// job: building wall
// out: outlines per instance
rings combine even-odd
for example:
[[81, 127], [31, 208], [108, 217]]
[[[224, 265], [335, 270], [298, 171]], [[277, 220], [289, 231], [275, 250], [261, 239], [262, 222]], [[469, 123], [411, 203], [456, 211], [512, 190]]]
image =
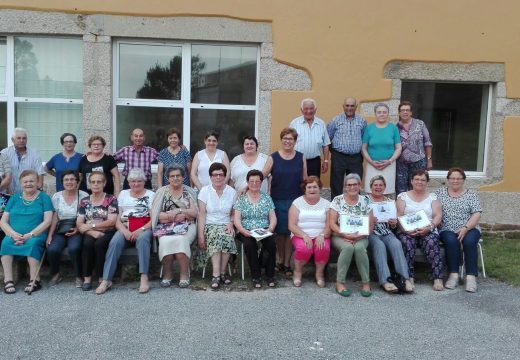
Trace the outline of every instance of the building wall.
[[[279, 143], [278, 134], [299, 112], [299, 101], [306, 96], [318, 100], [318, 115], [327, 121], [341, 111], [341, 102], [345, 96], [355, 96], [361, 103], [360, 111], [367, 116], [371, 115], [371, 104], [380, 100], [387, 101], [395, 108], [400, 95], [400, 79], [424, 77], [441, 80], [450, 75], [456, 80], [489, 81], [495, 85], [489, 139], [489, 153], [485, 177], [468, 181], [470, 186], [480, 188], [485, 209], [484, 222], [518, 224], [520, 220], [514, 212], [520, 199], [520, 163], [514, 159], [518, 152], [513, 141], [520, 132], [520, 50], [513, 41], [520, 27], [514, 16], [520, 11], [520, 4], [511, 0], [503, 2], [502, 6], [481, 0], [445, 1], [430, 2], [411, 0], [400, 1], [399, 6], [389, 3], [331, 0], [323, 4], [308, 0], [262, 1], [207, 0], [166, 2], [155, 0], [145, 2], [129, 1], [69, 1], [49, 0], [45, 2], [24, 0], [0, 2], [0, 34], [71, 34], [84, 36], [84, 109], [85, 137], [96, 132], [110, 132], [112, 127], [112, 39], [117, 38], [130, 38], [232, 41], [261, 43], [260, 90], [258, 133], [264, 152], [276, 149]], [[433, 185], [440, 185], [443, 179], [435, 179]]]

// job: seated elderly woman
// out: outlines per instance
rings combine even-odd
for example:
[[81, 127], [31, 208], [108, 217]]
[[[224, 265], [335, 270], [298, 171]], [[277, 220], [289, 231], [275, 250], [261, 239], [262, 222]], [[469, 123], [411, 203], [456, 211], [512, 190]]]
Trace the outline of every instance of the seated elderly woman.
[[427, 260], [431, 266], [434, 280], [433, 289], [437, 291], [443, 291], [443, 269], [442, 258], [440, 253], [439, 236], [437, 229], [441, 222], [442, 218], [442, 212], [441, 205], [435, 194], [427, 191], [427, 184], [429, 180], [429, 173], [425, 170], [417, 170], [412, 173], [411, 181], [412, 190], [399, 194], [396, 205], [398, 216], [417, 213], [422, 210], [426, 213], [430, 224], [424, 227], [407, 232], [403, 231], [399, 234], [399, 238], [403, 246], [409, 270], [410, 281], [414, 287], [414, 271], [415, 251], [418, 244], [422, 247], [424, 253]]
[[472, 190], [465, 189], [464, 184], [466, 177], [465, 171], [460, 168], [450, 168], [447, 175], [448, 186], [438, 189], [436, 193], [442, 205], [442, 224], [440, 228], [440, 239], [445, 244], [447, 267], [448, 267], [449, 277], [445, 284], [446, 288], [453, 289], [457, 286], [459, 279], [458, 270], [461, 251], [461, 245], [464, 256], [464, 261], [466, 273], [466, 286], [465, 290], [468, 292], [476, 292], [477, 288], [476, 278], [478, 274], [477, 261], [478, 257], [477, 246], [481, 236], [479, 222], [482, 210], [478, 195]]
[[47, 239], [47, 249], [50, 266], [50, 274], [52, 278], [50, 282], [51, 286], [61, 282], [63, 278], [60, 272], [60, 263], [63, 249], [67, 247], [69, 255], [71, 259], [76, 279], [76, 287], [81, 287], [82, 283], [81, 258], [81, 247], [82, 237], [76, 226], [76, 222], [80, 200], [88, 195], [87, 193], [78, 189], [80, 178], [78, 171], [72, 170], [64, 170], [61, 174], [60, 182], [65, 190], [56, 192], [52, 197], [52, 201], [55, 210]]
[[[265, 229], [272, 233], [276, 225], [276, 216], [274, 210], [274, 203], [269, 195], [260, 191], [263, 179], [263, 175], [261, 171], [257, 170], [250, 170], [246, 176], [246, 181], [247, 189], [246, 193], [240, 196], [234, 206], [234, 224], [239, 232], [238, 237], [243, 244], [246, 255], [250, 268], [253, 284], [255, 288], [261, 288], [261, 267], [265, 266], [268, 287], [272, 287], [276, 286], [274, 275], [276, 259], [276, 243], [274, 235], [269, 236], [259, 240], [254, 237], [250, 230], [261, 229]], [[258, 242], [262, 243], [262, 253], [260, 259], [258, 253]]]
[[93, 171], [87, 180], [91, 191], [91, 195], [82, 199], [79, 206], [77, 223], [77, 227], [80, 233], [83, 234], [82, 257], [82, 266], [84, 281], [82, 288], [83, 292], [92, 290], [92, 274], [95, 266], [96, 274], [102, 275], [106, 252], [110, 241], [116, 231], [115, 226], [119, 210], [118, 205], [117, 198], [110, 194], [106, 194], [103, 190], [106, 185], [106, 178], [104, 172]]
[[[393, 230], [397, 228], [397, 218], [383, 219], [378, 219], [373, 211], [376, 221], [373, 234], [369, 235], [368, 239], [372, 252], [376, 269], [378, 275], [379, 283], [386, 292], [393, 293], [397, 292], [398, 288], [388, 280], [391, 275], [387, 259], [387, 251], [389, 252], [396, 272], [405, 278], [405, 287], [407, 292], [413, 292], [413, 287], [409, 279], [408, 267], [401, 243], [394, 234]], [[369, 196], [370, 203], [373, 210], [378, 206], [382, 206], [382, 202], [395, 208], [395, 201], [385, 196], [384, 193], [386, 185], [386, 179], [381, 175], [376, 175], [370, 181], [371, 194]]]
[[288, 221], [288, 227], [292, 234], [292, 241], [294, 248], [295, 269], [293, 276], [293, 286], [300, 287], [302, 283], [302, 273], [303, 267], [313, 255], [316, 268], [315, 278], [317, 285], [321, 288], [325, 287], [324, 270], [329, 258], [330, 252], [330, 239], [329, 216], [330, 202], [324, 199], [320, 195], [322, 184], [319, 178], [315, 176], [309, 176], [303, 181], [302, 186], [303, 195], [294, 200], [289, 210]]
[[0, 222], [0, 226], [5, 234], [0, 250], [1, 260], [4, 272], [4, 293], [13, 294], [16, 290], [13, 280], [13, 256], [27, 257], [30, 270], [30, 281], [25, 290], [27, 292], [36, 291], [42, 288], [37, 275], [38, 270], [45, 247], [47, 232], [52, 220], [53, 208], [51, 200], [48, 195], [38, 190], [38, 173], [32, 170], [23, 170], [19, 178], [22, 191], [13, 195], [8, 202]]
[[361, 296], [369, 298], [372, 294], [370, 286], [369, 267], [369, 261], [367, 252], [368, 242], [367, 235], [359, 234], [359, 232], [349, 233], [342, 233], [340, 226], [340, 215], [369, 216], [369, 227], [368, 232], [371, 233], [373, 229], [373, 220], [368, 197], [359, 194], [361, 183], [361, 179], [358, 174], [351, 173], [346, 176], [344, 180], [344, 193], [335, 197], [331, 203], [331, 208], [329, 218], [329, 225], [333, 234], [332, 239], [333, 244], [340, 252], [337, 264], [337, 269], [336, 290], [339, 295], [346, 297], [350, 296], [350, 291], [346, 286], [346, 276], [352, 260], [355, 255], [356, 266], [361, 276], [362, 284]]
[[227, 167], [221, 163], [213, 163], [209, 168], [210, 184], [202, 188], [198, 197], [199, 210], [198, 229], [198, 241], [200, 249], [207, 249], [207, 256], [211, 257], [212, 267], [212, 275], [211, 288], [217, 290], [222, 282], [226, 285], [231, 284], [231, 277], [225, 272], [230, 255], [237, 253], [234, 237], [234, 227], [231, 219], [233, 218], [233, 206], [236, 196], [236, 192], [233, 188], [226, 184]]
[[196, 203], [196, 195], [193, 189], [183, 184], [187, 175], [184, 165], [172, 163], [165, 173], [170, 185], [159, 188], [153, 201], [151, 214], [154, 233], [159, 239], [159, 258], [163, 266], [163, 276], [160, 287], [170, 287], [173, 279], [173, 263], [174, 259], [178, 261], [180, 269], [179, 287], [184, 288], [190, 286], [189, 267], [191, 255], [190, 247], [196, 237], [197, 231], [195, 221], [198, 214], [198, 209]]
[[150, 215], [150, 210], [154, 196], [154, 192], [145, 188], [146, 176], [143, 170], [139, 168], [134, 168], [129, 171], [127, 178], [130, 188], [127, 190], [122, 190], [118, 196], [119, 215], [116, 222], [116, 227], [117, 231], [110, 241], [105, 258], [103, 273], [103, 280], [96, 290], [96, 294], [101, 295], [111, 288], [113, 278], [117, 268], [118, 261], [125, 247], [135, 246], [137, 250], [139, 265], [140, 280], [139, 293], [143, 294], [148, 292], [150, 287], [148, 275], [150, 259], [150, 254], [152, 234]]

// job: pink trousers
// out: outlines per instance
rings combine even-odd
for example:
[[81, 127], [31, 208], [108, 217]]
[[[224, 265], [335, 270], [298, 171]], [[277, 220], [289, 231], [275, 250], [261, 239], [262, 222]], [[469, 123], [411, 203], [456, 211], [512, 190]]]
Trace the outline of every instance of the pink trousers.
[[328, 261], [330, 253], [330, 239], [328, 238], [324, 239], [324, 243], [323, 247], [320, 251], [316, 245], [316, 240], [312, 238], [312, 247], [309, 249], [302, 238], [295, 236], [292, 237], [292, 242], [294, 249], [294, 256], [295, 260], [306, 263], [311, 257], [314, 253], [314, 259], [315, 263], [326, 264]]

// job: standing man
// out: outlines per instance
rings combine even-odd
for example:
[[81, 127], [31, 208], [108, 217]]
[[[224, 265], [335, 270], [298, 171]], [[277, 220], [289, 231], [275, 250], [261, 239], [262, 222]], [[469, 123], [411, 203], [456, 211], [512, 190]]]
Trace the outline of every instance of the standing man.
[[[297, 131], [298, 135], [295, 149], [303, 154], [307, 164], [307, 172], [308, 176], [314, 175], [320, 178], [320, 173], [324, 173], [328, 170], [329, 154], [329, 150], [328, 146], [330, 143], [329, 135], [325, 123], [321, 119], [314, 116], [317, 110], [317, 106], [315, 100], [308, 98], [301, 101], [301, 114], [303, 115], [292, 120], [289, 126]], [[321, 154], [323, 151], [323, 164], [321, 161]]]
[[343, 106], [344, 112], [333, 118], [327, 126], [327, 128], [331, 141], [331, 190], [332, 198], [343, 193], [343, 183], [345, 174], [356, 173], [362, 178], [363, 172], [363, 158], [361, 154], [362, 142], [362, 137], [368, 122], [363, 117], [356, 115], [357, 103], [356, 99], [352, 97], [347, 97], [344, 101]]
[[38, 189], [42, 191], [43, 185], [43, 176], [45, 172], [43, 167], [41, 158], [37, 151], [27, 147], [28, 134], [26, 129], [21, 128], [14, 128], [14, 134], [11, 139], [13, 143], [13, 145], [6, 148], [1, 151], [1, 154], [8, 159], [11, 169], [11, 176], [10, 193], [21, 192], [21, 187], [19, 181], [19, 177], [22, 171], [32, 169], [38, 173]]
[[144, 146], [145, 136], [142, 129], [136, 128], [131, 132], [130, 139], [133, 144], [122, 148], [114, 154], [114, 157], [117, 162], [124, 162], [125, 164], [122, 173], [124, 177], [123, 189], [129, 189], [129, 184], [127, 178], [129, 170], [135, 168], [139, 168], [143, 170], [146, 176], [145, 188], [152, 190], [152, 185], [151, 181], [152, 177], [151, 164], [157, 161], [158, 153], [154, 148]]

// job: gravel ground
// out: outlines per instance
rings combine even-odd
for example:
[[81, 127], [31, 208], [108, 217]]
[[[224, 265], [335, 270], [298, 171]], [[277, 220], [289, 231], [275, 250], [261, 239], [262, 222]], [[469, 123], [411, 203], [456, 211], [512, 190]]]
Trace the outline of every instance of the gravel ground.
[[192, 289], [160, 289], [156, 280], [149, 294], [139, 296], [136, 283], [115, 285], [113, 290], [101, 296], [75, 289], [70, 281], [37, 292], [30, 296], [25, 295], [20, 284], [15, 295], [0, 294], [0, 316], [0, 359], [168, 359], [177, 358], [276, 359], [280, 358], [327, 359], [446, 359], [520, 359], [520, 290], [490, 279], [481, 280], [477, 294], [466, 294], [461, 287], [451, 291], [433, 292], [429, 282], [421, 281], [413, 295], [388, 295], [377, 289], [371, 298], [362, 298], [357, 290], [360, 284], [352, 283], [353, 295], [348, 299], [335, 294], [333, 282], [324, 289], [319, 289], [307, 279], [302, 288], [293, 288], [289, 281], [282, 281], [279, 288], [250, 291], [243, 286], [213, 291], [197, 285]]

